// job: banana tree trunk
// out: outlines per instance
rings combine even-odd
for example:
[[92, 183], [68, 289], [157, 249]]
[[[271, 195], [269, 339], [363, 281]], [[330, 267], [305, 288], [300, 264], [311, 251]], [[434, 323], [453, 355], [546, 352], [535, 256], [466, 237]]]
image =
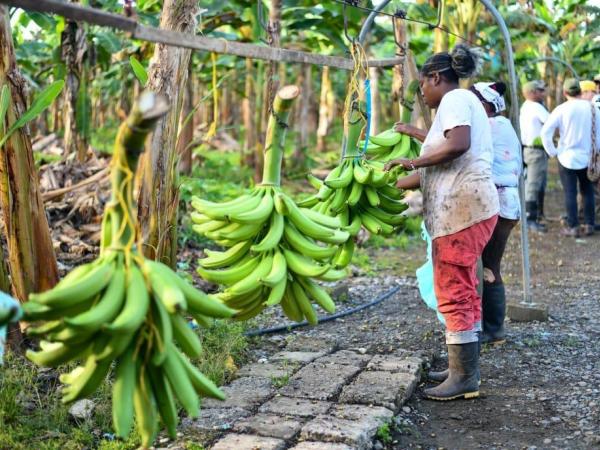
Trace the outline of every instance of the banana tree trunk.
[[[49, 228], [39, 187], [28, 128], [24, 127], [13, 134], [0, 153], [0, 198], [8, 247], [8, 259], [14, 294], [20, 301], [25, 301], [29, 293], [43, 291], [52, 288], [58, 280], [58, 271]], [[7, 6], [0, 6], [0, 86], [8, 84], [11, 95], [5, 125], [7, 130], [26, 109], [26, 81], [17, 69]]]
[[[443, 52], [447, 52], [449, 48], [449, 34], [438, 28], [434, 28], [434, 53]], [[438, 12], [440, 19], [441, 17], [440, 25], [445, 26], [448, 22], [447, 8], [446, 5], [447, 1], [442, 0], [438, 0], [434, 2], [436, 8], [442, 8], [442, 10]]]
[[370, 132], [373, 134], [378, 134], [381, 121], [381, 102], [379, 88], [379, 73], [378, 68], [374, 67], [370, 67], [369, 72], [371, 95], [371, 117]]
[[66, 76], [64, 92], [63, 120], [64, 124], [64, 158], [73, 153], [77, 155], [77, 160], [81, 162], [85, 161], [88, 145], [88, 134], [83, 127], [86, 112], [89, 113], [89, 109], [85, 108], [86, 97], [88, 94], [85, 89], [87, 85], [85, 78], [88, 72], [84, 69], [84, 58], [86, 51], [86, 38], [85, 31], [78, 23], [68, 20], [61, 35], [61, 46], [62, 58], [66, 67]]
[[[146, 257], [163, 262], [174, 268], [176, 261], [177, 242], [176, 237], [179, 193], [177, 183], [177, 161], [176, 140], [183, 99], [183, 89], [186, 84], [191, 51], [187, 49], [157, 44], [150, 65], [148, 84], [148, 89], [164, 95], [170, 100], [171, 108], [168, 114], [159, 120], [146, 152], [144, 171], [140, 190], [138, 216], [143, 239], [143, 251]], [[163, 5], [160, 28], [185, 33], [194, 33], [197, 24], [198, 2], [194, 0], [166, 0]]]
[[322, 68], [319, 108], [319, 114], [317, 130], [317, 143], [316, 148], [317, 152], [325, 151], [326, 145], [325, 139], [328, 133], [331, 122], [333, 118], [331, 114], [332, 106], [335, 102], [334, 94], [330, 77], [330, 69], [327, 65]]
[[192, 146], [194, 126], [192, 118], [188, 116], [192, 113], [193, 107], [193, 97], [194, 93], [193, 84], [193, 71], [190, 57], [190, 62], [188, 69], [187, 83], [185, 85], [184, 99], [180, 119], [180, 123], [183, 127], [180, 132], [177, 144], [178, 148], [177, 151], [180, 156], [180, 160], [179, 169], [181, 173], [188, 175], [191, 173], [192, 167]]
[[297, 143], [294, 152], [293, 159], [294, 165], [296, 169], [305, 169], [309, 143], [310, 117], [310, 104], [312, 84], [312, 66], [305, 63], [302, 67], [302, 82], [301, 87], [302, 95], [300, 101], [300, 107], [298, 121], [299, 130]]
[[4, 253], [4, 246], [2, 245], [2, 241], [0, 238], [0, 291], [10, 294], [10, 281], [8, 278], [8, 267], [6, 267], [6, 256]]
[[254, 167], [255, 160], [254, 156], [257, 145], [257, 134], [255, 118], [256, 104], [254, 81], [255, 68], [252, 60], [248, 58], [246, 62], [245, 93], [242, 103], [242, 112], [245, 135], [241, 161], [246, 165], [250, 167]]

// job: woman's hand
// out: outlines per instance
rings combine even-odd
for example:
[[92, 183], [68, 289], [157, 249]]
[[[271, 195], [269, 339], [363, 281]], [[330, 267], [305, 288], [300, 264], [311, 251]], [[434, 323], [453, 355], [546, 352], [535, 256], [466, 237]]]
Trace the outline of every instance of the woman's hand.
[[415, 170], [414, 161], [409, 159], [403, 158], [400, 158], [392, 160], [385, 164], [384, 169], [385, 171], [389, 171], [395, 167], [400, 166], [406, 170]]
[[399, 122], [394, 125], [394, 130], [400, 133], [407, 135], [416, 139], [423, 143], [426, 136], [426, 132], [410, 124]]

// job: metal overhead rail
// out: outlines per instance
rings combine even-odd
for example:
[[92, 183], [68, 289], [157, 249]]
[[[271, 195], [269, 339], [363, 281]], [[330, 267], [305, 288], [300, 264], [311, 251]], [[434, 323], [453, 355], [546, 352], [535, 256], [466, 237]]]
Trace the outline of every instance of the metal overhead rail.
[[[354, 64], [352, 60], [348, 58], [322, 55], [299, 51], [268, 47], [251, 44], [187, 34], [160, 29], [139, 24], [136, 20], [117, 14], [105, 12], [97, 9], [55, 0], [0, 0], [0, 4], [21, 8], [26, 10], [60, 15], [68, 19], [113, 28], [126, 32], [133, 38], [156, 43], [237, 56], [272, 61], [301, 63], [332, 67], [345, 70], [353, 70]], [[368, 67], [388, 67], [398, 65], [404, 60], [401, 56], [393, 58], [367, 61]]]
[[[518, 81], [515, 68], [512, 44], [509, 31], [503, 18], [494, 5], [488, 0], [480, 0], [481, 2], [491, 14], [497, 23], [503, 36], [505, 43], [506, 56], [510, 83], [511, 109], [510, 113], [513, 126], [520, 138], [519, 111], [518, 88]], [[523, 285], [523, 302], [531, 304], [530, 268], [528, 234], [526, 220], [524, 220], [525, 208], [524, 177], [522, 173], [519, 178], [519, 191], [521, 207], [521, 218], [520, 222], [523, 271], [522, 275]]]

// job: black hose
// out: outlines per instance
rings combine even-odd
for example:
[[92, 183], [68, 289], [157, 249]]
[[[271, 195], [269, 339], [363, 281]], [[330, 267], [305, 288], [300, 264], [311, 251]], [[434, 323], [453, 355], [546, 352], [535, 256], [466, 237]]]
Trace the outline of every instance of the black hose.
[[[400, 290], [400, 286], [396, 286], [390, 290], [376, 298], [376, 299], [368, 303], [339, 313], [318, 318], [318, 324], [324, 323], [330, 321], [353, 314], [360, 311], [373, 306], [386, 300]], [[296, 328], [303, 327], [310, 324], [306, 321], [298, 323], [292, 323], [265, 328], [261, 328], [248, 331], [243, 336], [250, 337], [259, 336], [269, 334], [284, 332], [288, 332]]]

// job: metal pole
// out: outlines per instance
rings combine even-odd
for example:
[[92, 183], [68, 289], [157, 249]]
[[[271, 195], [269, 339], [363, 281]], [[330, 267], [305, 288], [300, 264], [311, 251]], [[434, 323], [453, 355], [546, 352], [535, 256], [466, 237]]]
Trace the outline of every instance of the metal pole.
[[[513, 126], [520, 138], [519, 116], [518, 83], [515, 68], [512, 44], [509, 31], [503, 18], [499, 12], [489, 0], [480, 0], [483, 5], [487, 8], [497, 23], [502, 33], [505, 43], [506, 54], [511, 90], [511, 119]], [[525, 214], [525, 204], [524, 181], [522, 173], [519, 179], [519, 191], [522, 217], [520, 222], [523, 272], [522, 276], [523, 282], [523, 302], [528, 303], [532, 303], [530, 286], [530, 268], [527, 224], [523, 217]]]
[[359, 35], [358, 40], [361, 45], [364, 45], [366, 38], [372, 27], [374, 20], [380, 11], [384, 8], [389, 4], [391, 0], [384, 0], [374, 8], [374, 9], [369, 15], [363, 24], [360, 31]]

